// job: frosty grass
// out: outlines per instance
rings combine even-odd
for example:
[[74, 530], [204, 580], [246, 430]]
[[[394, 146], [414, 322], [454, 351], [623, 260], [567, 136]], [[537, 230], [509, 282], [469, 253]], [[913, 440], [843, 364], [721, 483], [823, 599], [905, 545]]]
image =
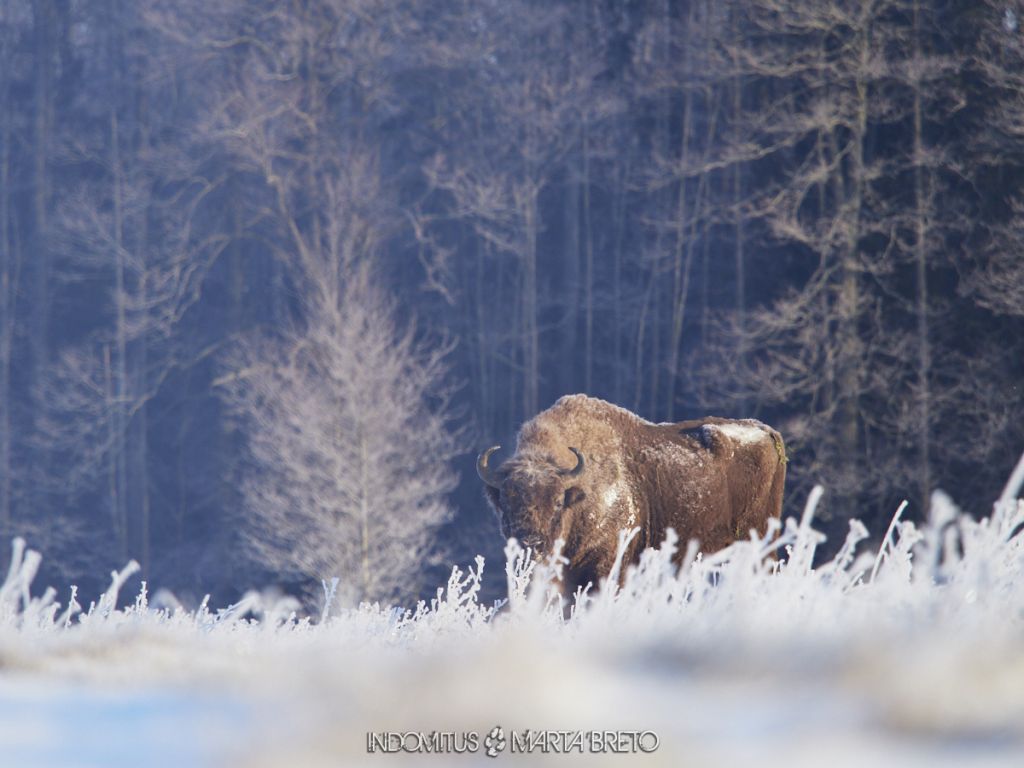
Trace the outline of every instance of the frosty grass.
[[[508, 603], [497, 607], [479, 602], [483, 558], [465, 572], [456, 567], [435, 598], [407, 610], [373, 603], [346, 610], [332, 605], [333, 584], [325, 584], [325, 609], [318, 617], [299, 616], [293, 600], [252, 592], [228, 608], [185, 610], [168, 594], [150, 598], [145, 582], [133, 602], [118, 599], [136, 564], [116, 573], [100, 600], [85, 606], [50, 589], [34, 597], [30, 589], [41, 558], [18, 539], [0, 597], [0, 750], [45, 765], [66, 764], [52, 744], [72, 721], [54, 702], [79, 701], [103, 714], [103, 701], [119, 703], [97, 728], [132, 743], [123, 712], [142, 712], [135, 729], [139, 750], [175, 756], [174, 745], [189, 745], [189, 764], [336, 766], [426, 762], [433, 765], [492, 765], [482, 751], [468, 754], [367, 754], [367, 731], [463, 732], [622, 729], [655, 731], [661, 743], [654, 754], [499, 754], [498, 761], [538, 764], [709, 766], [821, 765], [1024, 766], [1024, 503], [1017, 500], [1024, 480], [1023, 457], [988, 519], [976, 521], [960, 513], [946, 494], [934, 493], [928, 523], [919, 527], [895, 514], [880, 548], [866, 546], [866, 528], [853, 520], [842, 549], [829, 563], [812, 568], [813, 553], [824, 538], [810, 525], [822, 490], [813, 491], [802, 517], [706, 557], [672, 536], [619, 578], [617, 571], [601, 589], [563, 607], [550, 579], [558, 563], [536, 566], [513, 541], [507, 548]], [[155, 764], [141, 752], [104, 753], [106, 740], [80, 740], [75, 764]], [[687, 551], [681, 568], [670, 562], [679, 545]], [[176, 707], [146, 709], [171, 697]], [[8, 709], [20, 718], [3, 724]]]

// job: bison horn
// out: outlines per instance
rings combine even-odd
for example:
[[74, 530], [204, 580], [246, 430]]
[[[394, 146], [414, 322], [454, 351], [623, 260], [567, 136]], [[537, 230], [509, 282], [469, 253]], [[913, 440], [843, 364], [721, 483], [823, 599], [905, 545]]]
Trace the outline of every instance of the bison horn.
[[500, 484], [493, 478], [493, 474], [489, 467], [489, 460], [491, 455], [496, 451], [500, 449], [501, 445], [495, 445], [485, 450], [478, 456], [477, 463], [477, 472], [481, 480], [487, 485], [493, 488], [500, 488]]
[[580, 451], [573, 447], [569, 447], [569, 450], [575, 454], [577, 458], [577, 465], [571, 469], [560, 469], [559, 474], [566, 477], [577, 477], [583, 472], [585, 464], [584, 458]]

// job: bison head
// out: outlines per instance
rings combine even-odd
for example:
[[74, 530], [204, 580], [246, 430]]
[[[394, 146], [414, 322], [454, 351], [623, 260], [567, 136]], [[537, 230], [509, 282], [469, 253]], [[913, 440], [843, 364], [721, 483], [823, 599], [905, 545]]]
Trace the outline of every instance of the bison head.
[[572, 509], [586, 498], [585, 492], [577, 483], [585, 468], [585, 458], [577, 448], [568, 448], [577, 458], [576, 466], [568, 469], [559, 467], [550, 458], [536, 455], [517, 455], [495, 470], [490, 467], [490, 456], [501, 447], [493, 446], [479, 455], [477, 463], [478, 474], [485, 484], [488, 498], [498, 517], [502, 533], [506, 539], [513, 537], [539, 554], [549, 552], [557, 538], [565, 539], [571, 525]]

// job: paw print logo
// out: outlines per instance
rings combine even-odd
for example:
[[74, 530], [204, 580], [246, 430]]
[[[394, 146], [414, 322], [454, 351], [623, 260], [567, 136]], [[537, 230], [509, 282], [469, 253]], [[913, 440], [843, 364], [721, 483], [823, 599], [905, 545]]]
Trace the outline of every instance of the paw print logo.
[[505, 737], [503, 730], [500, 726], [495, 726], [484, 739], [484, 746], [488, 757], [494, 758], [505, 749], [507, 743]]

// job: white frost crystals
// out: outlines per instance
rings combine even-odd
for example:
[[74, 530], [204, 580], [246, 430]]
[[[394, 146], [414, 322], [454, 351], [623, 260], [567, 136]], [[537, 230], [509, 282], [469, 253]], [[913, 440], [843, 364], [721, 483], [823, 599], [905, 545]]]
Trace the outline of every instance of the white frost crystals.
[[705, 426], [705, 428], [717, 430], [724, 434], [728, 437], [742, 444], [754, 444], [769, 438], [768, 434], [765, 430], [758, 426], [739, 423], [730, 423], [726, 424], [710, 424]]
[[[16, 543], [15, 561], [0, 591], [0, 694], [13, 673], [53, 686], [75, 680], [106, 686], [123, 680], [196, 691], [214, 686], [260, 704], [253, 720], [237, 723], [239, 752], [227, 765], [365, 765], [380, 757], [365, 754], [366, 731], [393, 728], [486, 733], [492, 728], [650, 730], [659, 734], [660, 749], [644, 759], [649, 766], [690, 765], [836, 765], [1023, 765], [1024, 730], [1024, 504], [1017, 500], [1024, 477], [1023, 462], [989, 518], [979, 522], [959, 513], [948, 496], [936, 492], [927, 524], [896, 519], [882, 546], [867, 543], [865, 527], [853, 521], [844, 545], [832, 560], [814, 567], [814, 554], [823, 537], [811, 525], [820, 492], [813, 494], [803, 518], [704, 558], [690, 548], [680, 569], [670, 562], [679, 543], [672, 536], [617, 581], [585, 596], [568, 612], [549, 577], [556, 568], [533, 564], [515, 545], [507, 549], [508, 602], [498, 607], [481, 602], [483, 559], [466, 571], [457, 568], [433, 599], [407, 611], [374, 603], [335, 612], [325, 621], [298, 617], [292, 604], [252, 594], [224, 611], [184, 610], [168, 599], [151, 604], [144, 589], [131, 604], [116, 607], [131, 572], [115, 574], [109, 593], [83, 611], [59, 605], [52, 589], [34, 598], [29, 589], [40, 558]], [[453, 755], [437, 764], [476, 764], [470, 755]], [[788, 555], [782, 563], [765, 557], [780, 546]]]
[[614, 507], [619, 498], [619, 483], [617, 482], [609, 485], [604, 491], [602, 496], [603, 504], [606, 509], [610, 509]]

